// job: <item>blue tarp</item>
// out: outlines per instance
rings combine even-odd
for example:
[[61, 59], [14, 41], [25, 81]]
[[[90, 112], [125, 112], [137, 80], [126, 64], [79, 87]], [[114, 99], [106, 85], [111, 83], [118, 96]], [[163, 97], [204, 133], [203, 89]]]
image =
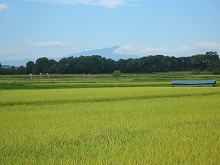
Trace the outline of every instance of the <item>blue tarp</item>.
[[217, 80], [174, 80], [176, 81], [171, 81], [171, 85], [207, 85], [205, 84], [210, 85], [212, 84], [215, 85], [216, 81]]

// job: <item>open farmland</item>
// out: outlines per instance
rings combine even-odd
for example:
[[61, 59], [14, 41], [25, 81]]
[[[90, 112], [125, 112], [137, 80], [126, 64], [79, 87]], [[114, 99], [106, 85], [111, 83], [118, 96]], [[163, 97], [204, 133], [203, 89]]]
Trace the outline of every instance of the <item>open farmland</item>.
[[[170, 86], [170, 81], [175, 80], [207, 80], [207, 79], [220, 81], [220, 75], [215, 75], [208, 73], [194, 74], [190, 72], [165, 72], [163, 73], [157, 73], [135, 74], [123, 74], [119, 77], [117, 81], [111, 74], [95, 74], [87, 75], [89, 74], [84, 75], [76, 74], [52, 74], [48, 77], [49, 76], [45, 74], [39, 75], [32, 75], [32, 77], [29, 75], [0, 75], [0, 90], [9, 89], [53, 89], [76, 88], [95, 88], [118, 87], [161, 87]], [[217, 86], [220, 86], [218, 83], [217, 82]]]
[[0, 111], [0, 160], [1, 164], [133, 164], [218, 164], [220, 161], [220, 100], [220, 88], [195, 87], [183, 87], [179, 88], [163, 87], [125, 87], [109, 88], [90, 88], [56, 89], [20, 90], [1, 90]]

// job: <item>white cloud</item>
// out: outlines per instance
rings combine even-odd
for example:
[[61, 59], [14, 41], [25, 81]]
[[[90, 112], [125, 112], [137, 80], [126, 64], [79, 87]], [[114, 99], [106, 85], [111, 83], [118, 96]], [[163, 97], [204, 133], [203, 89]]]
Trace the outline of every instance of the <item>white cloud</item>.
[[122, 6], [128, 4], [133, 1], [135, 0], [35, 0], [33, 1], [44, 2], [50, 3], [65, 4], [75, 4], [90, 5], [94, 5], [104, 7], [111, 8], [115, 8], [119, 6]]
[[68, 44], [65, 42], [57, 41], [47, 42], [49, 41], [39, 42], [28, 40], [27, 43], [32, 46], [36, 47], [47, 48], [63, 48]]
[[215, 51], [220, 53], [220, 43], [212, 42], [199, 42], [195, 43], [191, 45], [186, 45], [176, 49], [175, 51], [174, 49], [175, 54], [178, 56], [186, 56], [198, 54], [202, 53], [206, 53], [208, 51]]
[[115, 54], [128, 55], [146, 56], [147, 55], [164, 54], [167, 54], [169, 51], [169, 49], [165, 47], [151, 47], [142, 45], [136, 46], [130, 44], [126, 44], [126, 45], [121, 46], [118, 48], [114, 50], [114, 51]]
[[199, 42], [195, 44], [196, 47], [204, 49], [215, 49], [220, 50], [220, 44], [213, 42]]
[[191, 45], [187, 45], [181, 46], [178, 48], [173, 48], [173, 49], [166, 47], [163, 46], [159, 47], [152, 47], [141, 45], [136, 46], [131, 44], [128, 44], [121, 46], [113, 51], [115, 52], [113, 53], [120, 55], [135, 55], [140, 57], [143, 56], [152, 55], [156, 55], [160, 54], [170, 56], [189, 56], [202, 53], [203, 54], [207, 52], [208, 51], [215, 51], [219, 53], [220, 53], [220, 43], [212, 42], [198, 42]]
[[126, 2], [125, 0], [100, 0], [96, 2], [96, 5], [101, 6], [102, 6], [110, 8], [115, 8], [115, 7], [124, 5]]
[[6, 10], [10, 8], [9, 7], [7, 4], [0, 3], [0, 11]]

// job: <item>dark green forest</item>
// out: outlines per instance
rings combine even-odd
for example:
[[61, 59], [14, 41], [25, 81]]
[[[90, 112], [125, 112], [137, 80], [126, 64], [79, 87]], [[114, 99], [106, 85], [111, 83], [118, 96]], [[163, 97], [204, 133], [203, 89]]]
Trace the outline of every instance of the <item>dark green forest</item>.
[[199, 54], [186, 57], [179, 57], [159, 55], [152, 55], [139, 58], [135, 58], [123, 59], [118, 60], [108, 59], [100, 55], [83, 56], [77, 57], [71, 57], [63, 58], [57, 62], [53, 59], [48, 59], [47, 57], [37, 58], [36, 62], [30, 61], [26, 63], [26, 66], [15, 67], [13, 66], [10, 68], [2, 68], [0, 63], [0, 75], [13, 74], [48, 74], [46, 73], [55, 74], [88, 74], [88, 73], [92, 74], [111, 73], [115, 71], [115, 70], [119, 70], [123, 73], [148, 73], [159, 72], [182, 71], [193, 71], [197, 72], [202, 71], [206, 71], [211, 72], [216, 74], [220, 73], [220, 61], [218, 53], [213, 51], [211, 51], [204, 54]]

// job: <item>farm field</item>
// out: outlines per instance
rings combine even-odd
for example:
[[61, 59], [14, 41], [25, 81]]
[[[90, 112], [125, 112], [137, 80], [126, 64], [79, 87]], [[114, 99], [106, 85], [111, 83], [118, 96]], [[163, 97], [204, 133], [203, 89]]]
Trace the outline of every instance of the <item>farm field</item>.
[[[9, 89], [53, 89], [76, 88], [95, 88], [118, 87], [170, 87], [170, 81], [175, 80], [193, 80], [210, 79], [214, 79], [220, 82], [220, 75], [214, 75], [209, 73], [193, 74], [190, 72], [173, 72], [165, 73], [159, 73], [137, 74], [123, 74], [119, 77], [118, 81], [110, 74], [94, 74], [89, 75], [71, 74], [64, 75], [60, 74], [54, 74], [48, 75], [44, 74], [40, 75], [33, 75], [32, 78], [28, 75], [0, 75], [0, 90]], [[218, 83], [217, 82], [217, 86], [220, 86]]]
[[24, 90], [18, 89], [4, 90], [0, 90], [1, 99], [0, 104], [0, 164], [114, 164], [205, 164], [218, 164], [220, 161], [220, 100], [220, 87], [183, 87], [179, 88], [166, 86], [167, 87], [119, 87], [79, 88], [57, 89], [28, 89]]

